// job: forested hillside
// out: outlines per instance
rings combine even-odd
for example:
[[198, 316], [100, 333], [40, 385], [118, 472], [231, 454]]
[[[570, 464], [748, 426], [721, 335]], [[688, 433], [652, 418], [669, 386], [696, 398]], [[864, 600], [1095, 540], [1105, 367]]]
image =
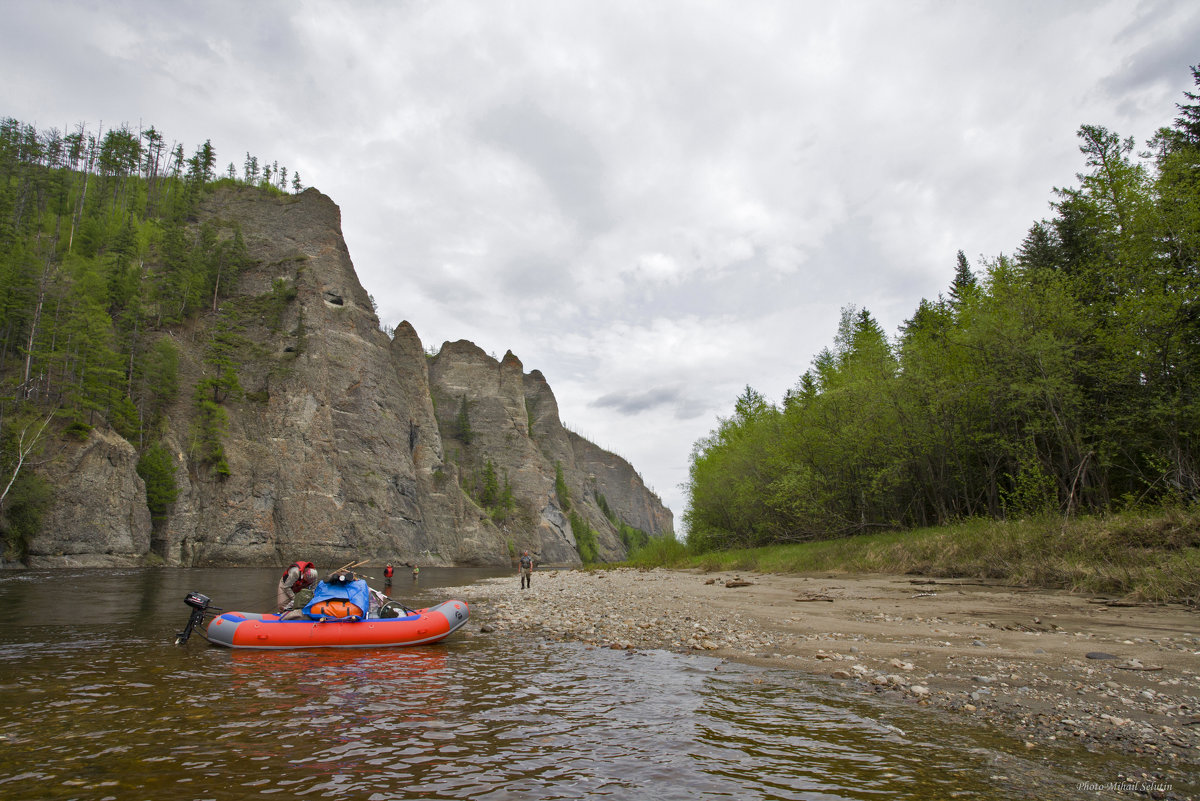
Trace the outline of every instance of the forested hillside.
[[[190, 155], [153, 127], [139, 132], [124, 126], [94, 133], [81, 124], [67, 134], [5, 118], [0, 121], [0, 502], [9, 553], [18, 553], [37, 529], [51, 490], [29, 466], [47, 429], [85, 437], [94, 426], [109, 425], [138, 448], [152, 512], [160, 516], [174, 496], [170, 459], [156, 445], [166, 409], [180, 392], [178, 349], [160, 333], [181, 325], [200, 311], [213, 308], [232, 291], [248, 259], [239, 226], [211, 221], [195, 226], [198, 201], [217, 184], [249, 184], [283, 195], [288, 186], [288, 169], [247, 154], [240, 171], [231, 163], [219, 179], [215, 173], [216, 153], [207, 140]], [[229, 353], [238, 343], [218, 332], [209, 343], [205, 377], [195, 396], [199, 421], [192, 444], [198, 458], [218, 473], [224, 469], [220, 443], [224, 398], [240, 391]], [[298, 173], [291, 175], [291, 190], [303, 189]]]
[[[1200, 94], [1186, 93], [1173, 126], [1160, 130], [1141, 152], [1132, 141], [1100, 126], [1084, 125], [1078, 133], [1084, 165], [1076, 188], [1054, 189], [1052, 218], [1035, 223], [1012, 256], [1000, 255], [973, 268], [961, 250], [949, 290], [934, 300], [923, 299], [893, 340], [864, 308], [846, 307], [832, 346], [824, 349], [777, 406], [748, 386], [730, 415], [692, 450], [686, 519], [690, 546], [706, 550], [830, 538], [877, 530], [933, 525], [970, 517], [1010, 518], [1049, 513], [1073, 514], [1195, 502], [1200, 483]], [[1200, 88], [1200, 69], [1191, 69]]]

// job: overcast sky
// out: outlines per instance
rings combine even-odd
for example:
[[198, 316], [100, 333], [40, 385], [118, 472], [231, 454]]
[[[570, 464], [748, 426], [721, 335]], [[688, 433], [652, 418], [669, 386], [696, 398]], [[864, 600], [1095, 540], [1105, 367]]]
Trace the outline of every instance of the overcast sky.
[[629, 460], [681, 520], [691, 445], [714, 428], [747, 383], [777, 402], [832, 340], [843, 306], [867, 307], [891, 335], [924, 297], [934, 298], [950, 284], [959, 248], [973, 263], [1015, 250], [1032, 223], [1049, 215], [1053, 186], [1073, 186], [1083, 166], [1074, 132], [1095, 123], [1142, 142], [1171, 120], [1200, 58], [1200, 5], [1193, 0], [1094, 2], [845, 2], [548, 0], [540, 2], [39, 2], [0, 0], [0, 114], [45, 128], [154, 126], [190, 152], [211, 139], [221, 169], [252, 154], [285, 165], [341, 206], [344, 233], [361, 282], [374, 297], [384, 326], [410, 320], [427, 348], [466, 338], [500, 358], [507, 349], [547, 377], [568, 426]]

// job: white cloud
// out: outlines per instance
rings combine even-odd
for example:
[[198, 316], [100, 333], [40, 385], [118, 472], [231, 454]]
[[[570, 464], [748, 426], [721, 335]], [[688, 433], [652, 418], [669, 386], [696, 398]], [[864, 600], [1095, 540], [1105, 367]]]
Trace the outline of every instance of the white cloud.
[[618, 272], [622, 274], [628, 274], [634, 282], [642, 284], [661, 285], [668, 285], [678, 284], [684, 276], [682, 267], [676, 259], [666, 254], [657, 252], [643, 254], [637, 257], [630, 268], [618, 268]]

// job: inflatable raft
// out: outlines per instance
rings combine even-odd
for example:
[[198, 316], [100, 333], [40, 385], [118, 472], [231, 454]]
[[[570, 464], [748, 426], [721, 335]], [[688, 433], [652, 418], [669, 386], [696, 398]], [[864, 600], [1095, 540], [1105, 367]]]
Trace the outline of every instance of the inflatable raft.
[[194, 628], [202, 626], [205, 618], [211, 616], [203, 635], [212, 643], [232, 648], [277, 649], [314, 648], [389, 647], [429, 644], [445, 639], [469, 620], [468, 604], [458, 600], [448, 600], [427, 609], [412, 610], [369, 588], [365, 580], [347, 572], [339, 571], [315, 587], [312, 600], [300, 611], [285, 615], [219, 610], [210, 607], [210, 598], [192, 591], [184, 600], [192, 612], [186, 628], [176, 636], [176, 644], [185, 644]]
[[210, 620], [205, 631], [207, 639], [212, 643], [233, 648], [282, 649], [322, 647], [326, 648], [411, 646], [432, 643], [444, 639], [466, 623], [469, 617], [468, 604], [458, 600], [448, 600], [431, 608], [416, 610], [404, 617], [387, 618], [282, 620], [278, 615], [231, 611], [220, 614]]

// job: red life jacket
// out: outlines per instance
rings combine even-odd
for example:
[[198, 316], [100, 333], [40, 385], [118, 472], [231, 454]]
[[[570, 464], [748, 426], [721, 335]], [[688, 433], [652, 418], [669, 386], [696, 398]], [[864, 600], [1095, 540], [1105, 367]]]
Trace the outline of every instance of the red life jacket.
[[311, 562], [305, 562], [297, 561], [285, 571], [282, 578], [286, 579], [292, 567], [298, 568], [299, 573], [299, 577], [297, 581], [292, 584], [290, 588], [293, 592], [297, 592], [313, 584], [306, 575], [308, 570], [315, 570], [315, 565]]
[[384, 572], [384, 576], [388, 578], [392, 577], [394, 573], [393, 567], [391, 565], [387, 565]]

